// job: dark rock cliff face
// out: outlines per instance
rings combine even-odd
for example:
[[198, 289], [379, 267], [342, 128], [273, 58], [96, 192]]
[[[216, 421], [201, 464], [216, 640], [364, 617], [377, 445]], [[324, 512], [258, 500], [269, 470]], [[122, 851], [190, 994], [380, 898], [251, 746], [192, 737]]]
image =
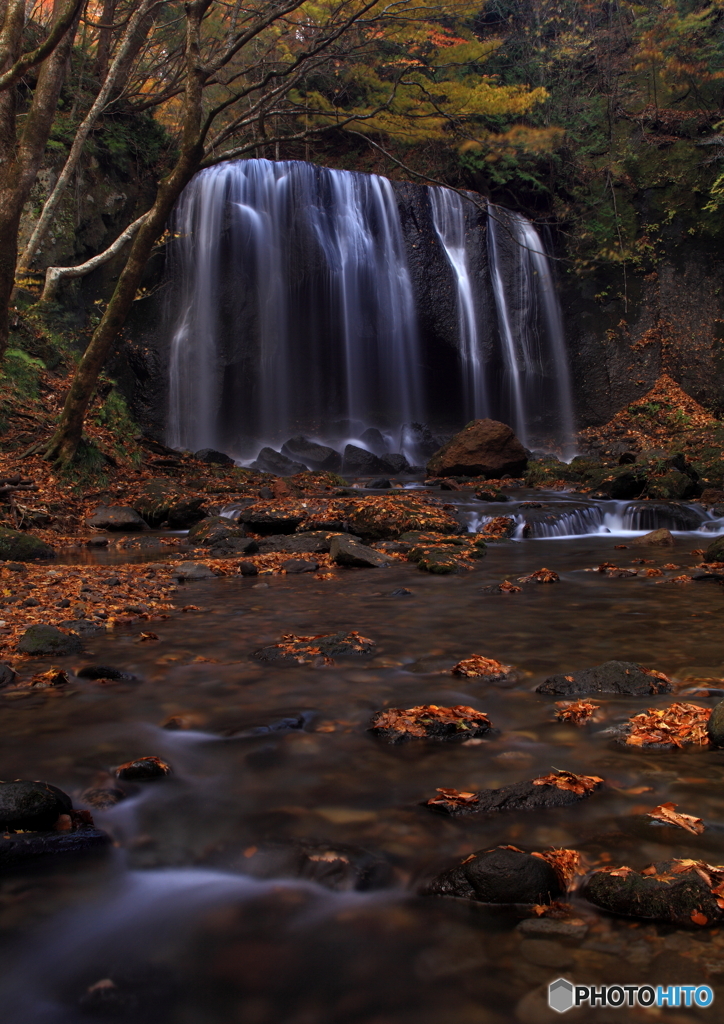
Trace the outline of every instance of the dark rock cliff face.
[[[622, 275], [608, 274], [588, 283], [562, 280], [562, 298], [578, 423], [580, 427], [605, 423], [618, 411], [647, 392], [662, 373], [668, 373], [686, 392], [714, 413], [724, 412], [724, 261], [720, 252], [689, 239], [673, 237], [667, 247], [667, 256], [651, 273], [628, 273], [626, 301]], [[605, 291], [617, 298], [597, 300], [595, 296]]]

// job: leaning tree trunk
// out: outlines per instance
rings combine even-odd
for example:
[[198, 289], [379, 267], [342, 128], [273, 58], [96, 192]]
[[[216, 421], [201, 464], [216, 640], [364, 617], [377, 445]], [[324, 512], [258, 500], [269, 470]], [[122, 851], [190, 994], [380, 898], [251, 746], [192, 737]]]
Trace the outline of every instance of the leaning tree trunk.
[[181, 156], [170, 176], [160, 183], [155, 201], [136, 234], [128, 259], [100, 323], [96, 329], [75, 373], [56, 431], [45, 450], [45, 457], [63, 466], [68, 465], [74, 458], [82, 437], [84, 419], [100, 373], [110, 356], [126, 321], [154, 246], [164, 230], [168, 218], [185, 186], [197, 171], [203, 155], [203, 147], [200, 143]]

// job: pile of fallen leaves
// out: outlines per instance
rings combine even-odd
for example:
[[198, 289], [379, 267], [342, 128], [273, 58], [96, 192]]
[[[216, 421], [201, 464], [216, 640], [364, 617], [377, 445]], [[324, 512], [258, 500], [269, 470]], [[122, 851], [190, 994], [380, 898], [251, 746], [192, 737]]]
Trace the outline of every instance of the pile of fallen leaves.
[[582, 699], [574, 701], [560, 701], [556, 702], [557, 711], [556, 716], [559, 720], [570, 722], [577, 725], [582, 724], [588, 721], [593, 717], [594, 712], [601, 706], [585, 700]]
[[453, 788], [442, 788], [438, 787], [436, 791], [440, 796], [433, 797], [426, 801], [426, 805], [432, 807], [441, 807], [448, 811], [452, 811], [476, 805], [479, 801], [479, 796], [476, 792], [466, 791], [460, 791]]
[[625, 741], [627, 745], [641, 747], [652, 746], [682, 748], [687, 745], [708, 746], [707, 723], [711, 713], [711, 709], [687, 703], [675, 703], [664, 709], [652, 708], [631, 718], [629, 722], [629, 730]]
[[695, 835], [704, 832], [706, 827], [701, 818], [675, 811], [677, 805], [671, 802], [667, 802], [658, 806], [651, 811], [647, 812], [647, 816], [655, 820], [681, 828]]
[[406, 709], [393, 708], [374, 714], [370, 727], [371, 731], [384, 736], [391, 742], [398, 742], [414, 738], [426, 738], [442, 740], [465, 739], [483, 735], [490, 731], [491, 724], [487, 715], [468, 706], [441, 707], [436, 705], [425, 705]]
[[514, 534], [517, 524], [513, 518], [508, 516], [497, 516], [483, 522], [480, 528], [479, 536], [488, 541], [493, 541], [505, 539], [509, 539]]
[[555, 769], [553, 773], [533, 780], [533, 785], [541, 786], [546, 785], [553, 786], [559, 789], [572, 791], [578, 795], [584, 795], [593, 791], [604, 783], [601, 777], [580, 775], [564, 770]]
[[610, 421], [602, 426], [584, 429], [579, 434], [579, 443], [583, 449], [594, 447], [604, 454], [611, 454], [622, 441], [628, 443], [633, 451], [644, 451], [654, 449], [670, 449], [674, 446], [682, 447], [688, 440], [695, 442], [700, 436], [718, 424], [715, 418], [680, 388], [672, 378], [664, 373], [645, 395], [617, 413]]
[[172, 597], [177, 589], [171, 582], [171, 566], [164, 565], [72, 566], [64, 565], [44, 566], [29, 563], [17, 572], [0, 563], [0, 651], [13, 651], [20, 637], [30, 625], [39, 624], [60, 626], [64, 623], [81, 620], [106, 628], [129, 624], [135, 621], [165, 619], [174, 608]]
[[451, 670], [454, 675], [471, 678], [482, 677], [490, 681], [497, 681], [508, 677], [513, 670], [512, 666], [503, 664], [496, 660], [479, 655], [474, 655], [469, 658], [461, 660]]
[[544, 567], [525, 576], [518, 578], [518, 582], [528, 583], [533, 582], [547, 584], [559, 581], [560, 577], [555, 571], [553, 571]]

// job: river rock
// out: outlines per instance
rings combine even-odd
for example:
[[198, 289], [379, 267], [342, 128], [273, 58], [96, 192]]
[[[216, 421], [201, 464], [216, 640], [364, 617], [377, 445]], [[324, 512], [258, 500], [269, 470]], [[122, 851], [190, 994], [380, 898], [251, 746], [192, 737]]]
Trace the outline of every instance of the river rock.
[[[705, 923], [713, 924], [722, 920], [724, 914], [710, 888], [693, 867], [686, 871], [671, 874], [668, 869], [677, 863], [669, 861], [655, 864], [657, 874], [645, 875], [627, 868], [617, 869], [617, 874], [605, 869], [596, 870], [582, 887], [582, 894], [588, 901], [610, 913], [649, 920], [663, 921], [681, 927], [697, 927]], [[691, 915], [704, 915], [698, 926]]]
[[674, 546], [674, 539], [671, 533], [668, 529], [656, 529], [640, 537], [638, 537], [630, 541], [631, 546]]
[[544, 860], [526, 853], [501, 847], [476, 853], [457, 866], [438, 875], [425, 889], [424, 894], [465, 898], [479, 902], [495, 904], [548, 904], [562, 895], [560, 882], [553, 868]]
[[296, 574], [310, 572], [315, 572], [319, 567], [316, 561], [304, 559], [290, 559], [282, 563], [281, 567], [287, 574]]
[[11, 685], [14, 683], [17, 677], [16, 673], [10, 665], [4, 662], [0, 662], [0, 688]]
[[125, 506], [99, 506], [89, 518], [85, 521], [87, 526], [97, 529], [102, 529], [110, 531], [123, 531], [134, 532], [148, 529], [148, 525], [142, 517], [133, 508]]
[[234, 460], [224, 453], [208, 448], [197, 451], [194, 455], [196, 459], [204, 463], [213, 465], [234, 466]]
[[176, 482], [163, 478], [148, 480], [133, 507], [151, 528], [156, 528], [165, 523], [172, 529], [184, 529], [192, 526], [204, 517], [205, 513], [202, 509], [204, 497], [184, 498], [179, 494], [179, 488]]
[[438, 575], [452, 574], [461, 570], [461, 563], [455, 556], [455, 548], [445, 544], [440, 546], [418, 545], [410, 549], [407, 556], [408, 560], [416, 564], [419, 570]]
[[368, 449], [379, 457], [385, 453], [387, 446], [387, 441], [379, 429], [370, 426], [360, 435], [359, 439], [364, 445]]
[[707, 734], [712, 744], [719, 747], [724, 747], [724, 699], [715, 705], [707, 722]]
[[535, 689], [537, 693], [568, 696], [577, 696], [604, 693], [614, 693], [630, 695], [645, 695], [670, 692], [673, 688], [671, 682], [661, 673], [643, 667], [639, 664], [612, 660], [601, 665], [568, 674], [559, 674], [548, 678]]
[[210, 546], [232, 538], [246, 538], [246, 531], [243, 525], [240, 525], [225, 517], [219, 516], [213, 516], [205, 519], [191, 528], [188, 534], [188, 542], [194, 546]]
[[410, 465], [405, 456], [399, 453], [385, 453], [381, 456], [381, 460], [385, 466], [387, 471], [395, 475], [404, 473], [411, 469]]
[[40, 831], [52, 828], [60, 814], [68, 813], [72, 808], [72, 801], [63, 791], [47, 783], [32, 781], [15, 781], [11, 782], [0, 782], [0, 829]]
[[108, 834], [92, 826], [82, 826], [68, 831], [43, 831], [32, 833], [0, 834], [0, 869], [21, 865], [31, 859], [49, 855], [63, 855], [84, 853], [98, 850], [111, 845], [112, 839]]
[[489, 419], [479, 419], [471, 422], [433, 455], [427, 466], [428, 476], [484, 476], [490, 478], [499, 478], [505, 475], [518, 476], [524, 473], [527, 463], [526, 451], [510, 427], [503, 423]]
[[276, 508], [272, 505], [264, 506], [260, 502], [242, 511], [239, 518], [252, 532], [263, 536], [279, 534], [293, 534], [303, 520], [304, 513], [297, 508], [288, 509], [282, 508]]
[[254, 844], [252, 853], [245, 852], [241, 861], [244, 874], [257, 878], [297, 878], [306, 880], [336, 891], [365, 891], [385, 887], [391, 880], [390, 864], [364, 849], [342, 843], [320, 842], [299, 839], [261, 842]]
[[289, 476], [306, 471], [307, 467], [301, 462], [289, 458], [285, 455], [267, 446], [261, 449], [256, 460], [256, 465], [259, 470], [278, 476]]
[[303, 463], [309, 470], [317, 472], [328, 471], [338, 471], [342, 465], [342, 458], [333, 448], [313, 442], [302, 436], [297, 436], [288, 440], [282, 447], [282, 454], [286, 456], [291, 460]]
[[256, 565], [250, 561], [243, 560], [239, 564], [239, 571], [242, 576], [255, 576], [259, 574], [259, 571]]
[[721, 536], [712, 542], [707, 548], [703, 558], [704, 562], [724, 562], [724, 536]]
[[371, 452], [352, 444], [347, 444], [344, 450], [343, 472], [351, 474], [370, 475], [384, 473], [388, 468], [383, 461]]
[[35, 656], [66, 655], [80, 653], [82, 649], [82, 642], [78, 636], [63, 632], [55, 626], [42, 624], [37, 624], [29, 627], [22, 636], [17, 648], [19, 652]]
[[294, 664], [314, 664], [321, 659], [328, 660], [334, 657], [349, 655], [360, 656], [370, 654], [375, 646], [374, 641], [362, 637], [355, 631], [347, 633], [343, 632], [307, 637], [291, 637], [277, 644], [268, 646], [254, 652], [254, 656], [262, 661], [293, 665]]
[[388, 489], [392, 487], [390, 480], [386, 478], [380, 478], [370, 481], [365, 485], [366, 489]]
[[382, 567], [390, 565], [394, 560], [390, 557], [367, 546], [347, 535], [338, 535], [333, 537], [330, 546], [330, 554], [333, 561], [340, 566], [349, 567]]
[[167, 527], [172, 530], [181, 530], [186, 529], [203, 520], [206, 514], [203, 508], [204, 497], [183, 498], [171, 504], [167, 512], [166, 521]]
[[0, 561], [10, 561], [25, 562], [52, 557], [55, 553], [53, 547], [36, 537], [22, 532], [0, 527]]
[[536, 785], [530, 780], [495, 789], [481, 790], [476, 794], [478, 798], [476, 803], [451, 800], [425, 804], [430, 810], [453, 817], [465, 817], [473, 815], [512, 811], [540, 810], [571, 806], [590, 796], [592, 790], [579, 794], [569, 789], [562, 789], [554, 785]]
[[259, 553], [274, 552], [283, 552], [292, 554], [303, 553], [328, 553], [335, 534], [327, 531], [308, 531], [287, 535], [273, 535], [261, 538], [258, 543]]
[[126, 798], [126, 794], [120, 789], [112, 787], [95, 787], [85, 790], [80, 797], [80, 802], [96, 810], [103, 811], [108, 810]]
[[215, 574], [209, 565], [199, 562], [188, 561], [178, 564], [173, 571], [173, 579], [180, 581], [201, 580], [215, 578]]
[[79, 678], [94, 681], [107, 681], [118, 682], [141, 683], [142, 679], [132, 673], [106, 665], [86, 665], [75, 671], [75, 675]]
[[168, 777], [172, 772], [171, 766], [156, 756], [145, 756], [125, 763], [115, 769], [116, 777], [122, 780], [135, 781], [148, 781]]

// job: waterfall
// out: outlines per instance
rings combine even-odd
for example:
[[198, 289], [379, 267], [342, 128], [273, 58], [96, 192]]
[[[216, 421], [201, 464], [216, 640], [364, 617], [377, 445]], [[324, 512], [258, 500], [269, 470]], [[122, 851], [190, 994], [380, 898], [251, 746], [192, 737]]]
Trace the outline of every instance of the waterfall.
[[457, 316], [457, 347], [420, 335], [417, 315], [420, 268], [414, 284], [409, 263], [415, 245], [404, 231], [394, 186], [382, 176], [332, 170], [299, 161], [248, 160], [223, 163], [199, 173], [184, 191], [174, 217], [169, 259], [170, 288], [167, 303], [169, 350], [169, 444], [182, 448], [216, 447], [241, 458], [253, 458], [263, 444], [277, 445], [296, 433], [327, 441], [358, 439], [369, 425], [397, 437], [410, 422], [438, 426], [429, 410], [445, 405], [446, 426], [462, 426], [468, 418], [490, 416], [510, 422], [523, 442], [544, 435], [542, 407], [548, 408], [547, 437], [572, 432], [570, 388], [561, 320], [548, 260], [535, 228], [521, 216], [490, 206], [485, 270], [484, 218], [471, 230], [471, 204], [449, 189], [416, 187], [427, 211], [426, 255], [447, 273], [455, 294], [445, 293]]
[[478, 336], [478, 329], [473, 286], [466, 249], [466, 233], [464, 201], [457, 192], [439, 187], [431, 187], [429, 191], [434, 227], [442, 244], [455, 277], [461, 359], [463, 374], [463, 399], [466, 419], [485, 417], [489, 415], [489, 406]]
[[549, 411], [552, 407], [557, 414], [559, 436], [563, 441], [567, 455], [573, 455], [574, 422], [570, 379], [561, 314], [549, 260], [541, 238], [534, 225], [520, 214], [489, 204], [488, 249], [492, 283], [504, 359], [504, 381], [511, 422], [523, 444], [528, 444], [531, 422], [550, 418]]

